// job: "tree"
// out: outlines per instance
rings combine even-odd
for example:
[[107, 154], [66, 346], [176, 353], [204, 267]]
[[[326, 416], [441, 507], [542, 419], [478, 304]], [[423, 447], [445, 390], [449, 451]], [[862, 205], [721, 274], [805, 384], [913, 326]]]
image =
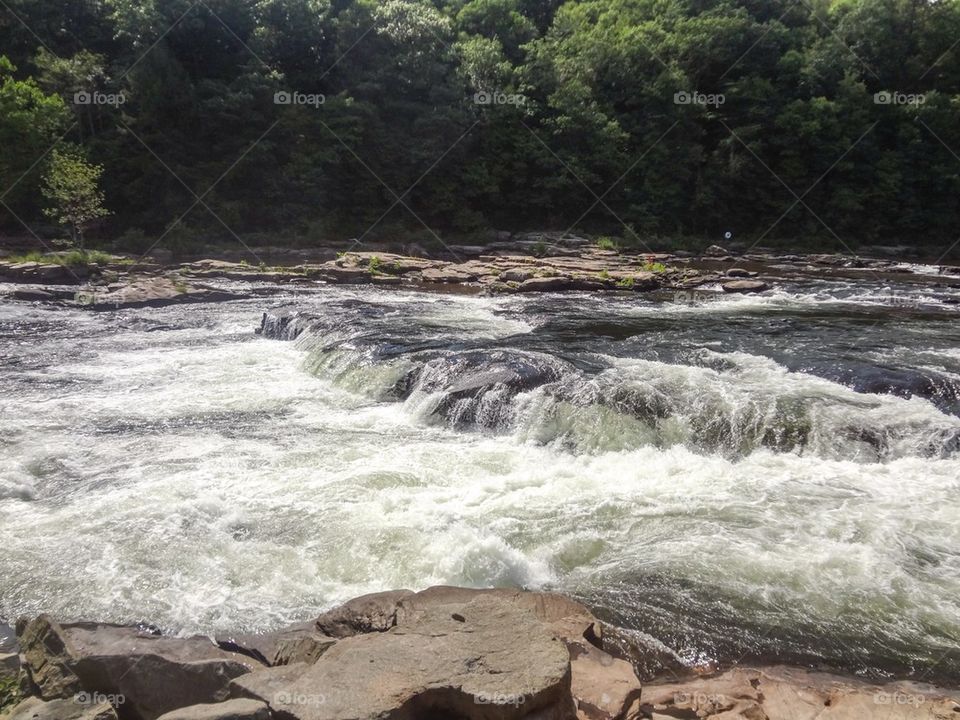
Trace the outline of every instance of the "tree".
[[0, 198], [18, 214], [34, 215], [39, 209], [33, 203], [39, 173], [35, 169], [37, 159], [43, 155], [67, 126], [69, 111], [60, 97], [45, 94], [32, 79], [18, 80], [13, 77], [16, 68], [4, 56], [0, 56], [0, 147], [4, 148], [0, 154]]
[[104, 207], [104, 196], [98, 185], [103, 171], [103, 166], [89, 164], [76, 150], [64, 149], [56, 149], [52, 151], [49, 167], [43, 179], [42, 194], [53, 205], [44, 211], [47, 216], [68, 227], [71, 233], [71, 239], [82, 251], [84, 247], [84, 231], [92, 221], [110, 215], [109, 211]]

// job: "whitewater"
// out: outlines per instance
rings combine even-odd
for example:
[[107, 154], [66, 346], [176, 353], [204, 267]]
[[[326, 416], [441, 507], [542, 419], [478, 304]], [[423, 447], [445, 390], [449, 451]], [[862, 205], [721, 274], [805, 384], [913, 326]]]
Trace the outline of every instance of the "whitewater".
[[[441, 584], [555, 589], [581, 599], [602, 616], [664, 645], [686, 664], [725, 663], [746, 657], [824, 665], [860, 673], [955, 679], [960, 667], [960, 554], [960, 311], [912, 289], [826, 282], [757, 296], [682, 299], [624, 294], [487, 297], [342, 287], [283, 290], [239, 302], [100, 312], [0, 301], [0, 621], [38, 613], [123, 623], [148, 621], [181, 633], [271, 629], [302, 619], [363, 592]], [[255, 334], [264, 313], [299, 313], [305, 329], [295, 341]]]

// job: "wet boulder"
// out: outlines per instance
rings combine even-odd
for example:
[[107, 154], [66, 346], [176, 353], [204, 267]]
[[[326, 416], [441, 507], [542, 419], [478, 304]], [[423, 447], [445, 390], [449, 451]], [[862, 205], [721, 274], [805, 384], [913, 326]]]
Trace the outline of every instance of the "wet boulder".
[[314, 319], [301, 313], [285, 309], [273, 311], [267, 311], [262, 314], [261, 324], [256, 333], [268, 339], [291, 341], [297, 339], [303, 332], [309, 328]]
[[518, 394], [556, 381], [573, 370], [571, 365], [550, 355], [510, 350], [476, 350], [433, 357], [405, 375], [394, 388], [394, 393], [404, 399], [415, 393], [441, 393], [431, 412], [446, 419], [458, 428], [476, 425], [491, 428], [503, 426], [509, 422], [513, 412], [511, 401]]

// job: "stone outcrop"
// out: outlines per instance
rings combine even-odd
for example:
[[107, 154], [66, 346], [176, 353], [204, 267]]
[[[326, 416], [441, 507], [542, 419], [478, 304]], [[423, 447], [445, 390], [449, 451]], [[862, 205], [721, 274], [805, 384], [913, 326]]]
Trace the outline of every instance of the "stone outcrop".
[[562, 248], [564, 252], [540, 257], [529, 254], [518, 254], [539, 246], [539, 240], [506, 246], [495, 243], [483, 248], [475, 248], [470, 259], [456, 262], [403, 256], [390, 253], [348, 252], [333, 260], [304, 270], [305, 275], [334, 283], [400, 284], [433, 286], [444, 285], [462, 285], [497, 293], [585, 291], [599, 290], [646, 291], [665, 286], [670, 287], [699, 274], [691, 269], [679, 270], [661, 267], [652, 272], [653, 263], [677, 258], [671, 255], [626, 256], [611, 252], [590, 249], [589, 242], [571, 238], [576, 244], [550, 247]]
[[217, 302], [244, 298], [247, 295], [211, 288], [188, 286], [177, 278], [165, 277], [145, 277], [133, 279], [125, 283], [116, 283], [105, 286], [90, 287], [77, 293], [75, 299], [76, 305], [95, 310], [106, 310], [122, 308], [157, 307], [174, 304], [194, 302]]
[[145, 628], [85, 623], [61, 625], [44, 616], [17, 624], [27, 686], [34, 694], [4, 715], [2, 720], [521, 720], [868, 720], [952, 720], [960, 715], [960, 693], [907, 681], [875, 685], [862, 680], [788, 667], [736, 668], [700, 676], [683, 667], [642, 685], [634, 673], [637, 657], [620, 655], [623, 632], [598, 621], [585, 606], [561, 595], [503, 589], [482, 590], [441, 586], [418, 592], [403, 590], [361, 596], [308, 621], [271, 634], [230, 636], [213, 643], [205, 638], [170, 638]]
[[60, 625], [47, 616], [41, 616], [18, 627], [22, 656], [29, 686], [44, 700], [76, 697], [81, 694], [122, 697], [126, 700], [118, 706], [119, 717], [134, 720], [152, 720], [166, 712], [187, 705], [221, 701], [228, 698], [230, 681], [263, 665], [250, 657], [221, 649], [205, 637], [171, 638], [133, 627], [85, 623]]

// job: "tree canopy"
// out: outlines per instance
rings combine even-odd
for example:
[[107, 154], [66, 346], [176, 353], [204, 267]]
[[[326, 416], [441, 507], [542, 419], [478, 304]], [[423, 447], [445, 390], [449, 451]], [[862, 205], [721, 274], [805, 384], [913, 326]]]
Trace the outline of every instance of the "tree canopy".
[[7, 228], [42, 221], [41, 174], [58, 142], [82, 143], [87, 159], [103, 169], [103, 190], [113, 214], [105, 223], [106, 238], [135, 233], [228, 237], [233, 233], [277, 233], [312, 238], [389, 237], [404, 228], [447, 235], [489, 229], [566, 229], [640, 237], [718, 237], [726, 231], [753, 243], [802, 238], [816, 242], [940, 244], [956, 239], [960, 210], [960, 4], [955, 0], [316, 0], [205, 1], [175, 0], [10, 0], [0, 14], [0, 139], [4, 147], [0, 170]]

